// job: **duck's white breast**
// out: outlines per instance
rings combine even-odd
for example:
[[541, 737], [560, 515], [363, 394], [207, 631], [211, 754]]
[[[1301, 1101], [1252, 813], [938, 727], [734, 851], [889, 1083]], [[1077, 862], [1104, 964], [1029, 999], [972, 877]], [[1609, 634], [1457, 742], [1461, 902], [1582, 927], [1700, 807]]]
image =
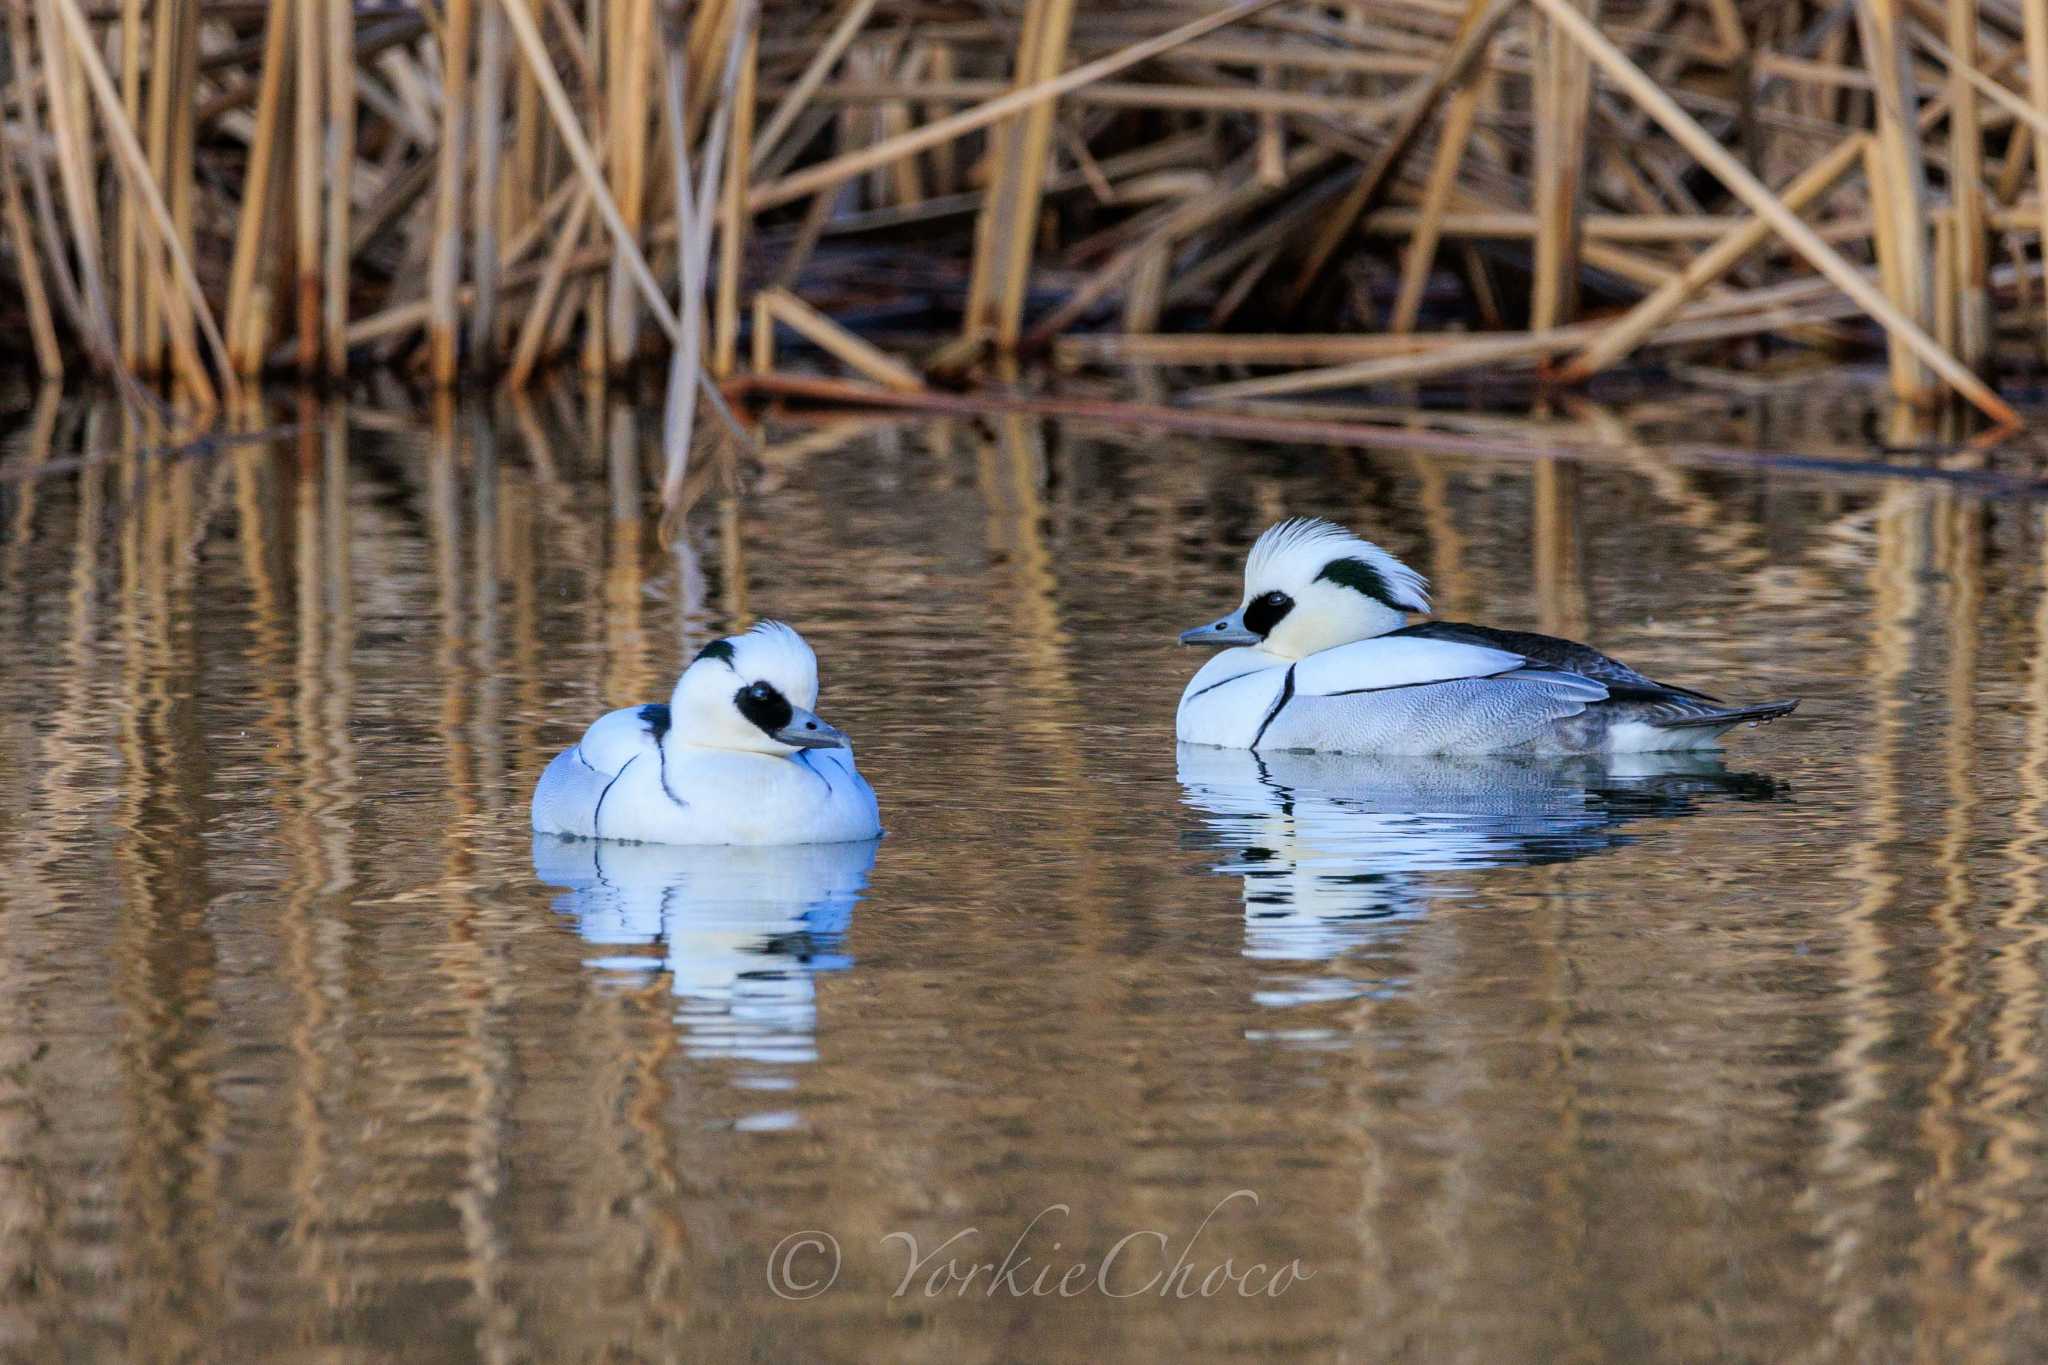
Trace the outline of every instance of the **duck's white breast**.
[[1186, 686], [1177, 711], [1176, 730], [1179, 741], [1229, 748], [1250, 748], [1261, 725], [1281, 697], [1289, 666], [1286, 660], [1249, 648], [1232, 648], [1213, 656]]
[[601, 773], [575, 748], [557, 757], [544, 774], [534, 800], [534, 825], [542, 832], [666, 844], [789, 845], [867, 840], [881, 833], [875, 796], [847, 750], [809, 750], [787, 757], [685, 746], [671, 738], [639, 747], [614, 776]]

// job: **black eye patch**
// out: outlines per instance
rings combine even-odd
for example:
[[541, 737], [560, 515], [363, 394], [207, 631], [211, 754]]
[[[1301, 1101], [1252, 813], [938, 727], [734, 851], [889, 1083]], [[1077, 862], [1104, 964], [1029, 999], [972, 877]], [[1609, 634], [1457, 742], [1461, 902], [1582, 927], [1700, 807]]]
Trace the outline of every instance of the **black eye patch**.
[[771, 684], [758, 681], [738, 690], [734, 695], [735, 706], [747, 720], [772, 737], [789, 725], [793, 717], [793, 708], [786, 698]]
[[1294, 605], [1293, 599], [1286, 594], [1276, 590], [1266, 593], [1255, 599], [1245, 607], [1242, 618], [1246, 629], [1262, 637], [1266, 635], [1284, 618]]

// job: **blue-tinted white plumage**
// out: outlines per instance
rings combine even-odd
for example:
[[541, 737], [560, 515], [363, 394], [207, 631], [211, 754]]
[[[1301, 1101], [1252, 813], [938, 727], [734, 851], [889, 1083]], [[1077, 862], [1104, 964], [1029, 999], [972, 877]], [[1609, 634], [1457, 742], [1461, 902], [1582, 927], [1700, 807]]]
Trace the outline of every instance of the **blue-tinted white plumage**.
[[1701, 693], [1659, 683], [1584, 645], [1554, 637], [1445, 622], [1405, 625], [1407, 613], [1428, 611], [1427, 582], [1388, 552], [1327, 521], [1294, 518], [1268, 529], [1250, 551], [1242, 603], [1230, 616], [1182, 634], [1183, 643], [1230, 646], [1200, 669], [1183, 693], [1176, 722], [1180, 741], [1229, 748], [1414, 755], [1510, 752], [1563, 754], [1649, 752], [1713, 747], [1721, 733], [1741, 722], [1771, 720], [1794, 709], [1796, 701], [1730, 708]]
[[532, 848], [536, 876], [564, 890], [554, 908], [574, 917], [577, 932], [592, 945], [618, 948], [659, 946], [660, 958], [621, 952], [598, 957], [591, 965], [612, 971], [665, 971], [679, 1004], [677, 1017], [692, 1055], [732, 1057], [762, 1063], [798, 1063], [816, 1060], [817, 976], [851, 965], [841, 946], [875, 858], [875, 841], [787, 847], [686, 847], [573, 840], [536, 834]]
[[542, 833], [666, 844], [789, 845], [867, 840], [881, 833], [874, 791], [856, 769], [848, 739], [814, 713], [818, 692], [816, 656], [795, 629], [770, 621], [707, 645], [681, 676], [669, 702], [610, 712], [592, 724], [579, 743], [554, 758], [539, 780], [532, 802], [533, 828]]

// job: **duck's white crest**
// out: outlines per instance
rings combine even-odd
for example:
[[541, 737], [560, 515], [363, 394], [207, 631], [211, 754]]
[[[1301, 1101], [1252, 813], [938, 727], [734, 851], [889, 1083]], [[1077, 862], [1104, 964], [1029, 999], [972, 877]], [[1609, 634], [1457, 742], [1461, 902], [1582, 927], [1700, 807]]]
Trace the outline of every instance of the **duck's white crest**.
[[798, 747], [779, 742], [741, 708], [737, 689], [764, 683], [792, 707], [809, 711], [817, 705], [819, 678], [815, 653], [799, 633], [783, 622], [765, 619], [748, 630], [706, 644], [678, 680], [670, 701], [674, 731], [684, 744], [784, 754]]
[[1427, 578], [1389, 552], [1340, 525], [1320, 518], [1298, 517], [1282, 521], [1265, 531], [1256, 541], [1248, 556], [1245, 579], [1248, 599], [1270, 589], [1292, 590], [1292, 585], [1314, 581], [1334, 562], [1350, 558], [1362, 562], [1384, 586], [1384, 600], [1393, 607], [1412, 612], [1427, 612], [1430, 608]]

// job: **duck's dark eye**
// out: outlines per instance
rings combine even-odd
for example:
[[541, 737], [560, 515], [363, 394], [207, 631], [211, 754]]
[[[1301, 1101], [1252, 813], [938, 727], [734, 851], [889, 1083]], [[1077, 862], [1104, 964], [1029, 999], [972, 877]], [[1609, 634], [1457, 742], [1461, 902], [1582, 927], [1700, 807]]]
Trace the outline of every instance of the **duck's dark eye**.
[[1275, 590], [1266, 593], [1254, 599], [1244, 610], [1242, 620], [1247, 629], [1263, 638], [1287, 615], [1295, 603], [1286, 593]]

